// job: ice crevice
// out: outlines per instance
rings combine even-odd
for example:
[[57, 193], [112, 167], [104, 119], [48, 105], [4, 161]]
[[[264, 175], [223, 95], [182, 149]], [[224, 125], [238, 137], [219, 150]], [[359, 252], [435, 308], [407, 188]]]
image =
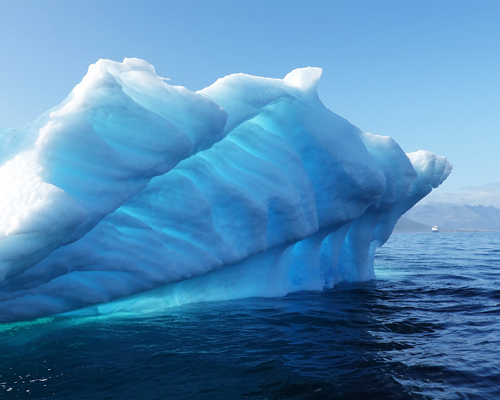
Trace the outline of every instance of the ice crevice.
[[191, 302], [259, 296], [281, 296], [297, 290], [322, 290], [342, 281], [368, 280], [375, 276], [373, 261], [375, 250], [388, 239], [399, 217], [448, 177], [452, 167], [446, 158], [424, 151], [405, 154], [392, 138], [366, 133], [324, 107], [316, 90], [322, 70], [316, 67], [293, 70], [282, 80], [238, 74], [229, 75], [198, 92], [167, 84], [146, 61], [126, 58], [122, 63], [100, 59], [64, 101], [32, 123], [17, 129], [0, 129], [0, 322], [23, 320], [69, 312], [80, 314], [152, 311]]

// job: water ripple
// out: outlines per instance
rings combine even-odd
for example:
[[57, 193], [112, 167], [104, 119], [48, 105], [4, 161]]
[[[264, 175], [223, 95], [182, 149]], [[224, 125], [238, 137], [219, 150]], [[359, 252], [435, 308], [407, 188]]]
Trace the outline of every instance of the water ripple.
[[52, 318], [41, 321], [0, 327], [0, 394], [1, 398], [103, 399], [336, 399], [500, 399], [500, 289], [499, 233], [441, 233], [437, 234], [397, 234], [378, 252], [376, 263], [379, 274], [378, 280], [357, 284], [343, 283], [328, 291], [300, 293], [277, 299], [252, 299], [191, 305], [169, 310], [169, 314], [133, 320]]

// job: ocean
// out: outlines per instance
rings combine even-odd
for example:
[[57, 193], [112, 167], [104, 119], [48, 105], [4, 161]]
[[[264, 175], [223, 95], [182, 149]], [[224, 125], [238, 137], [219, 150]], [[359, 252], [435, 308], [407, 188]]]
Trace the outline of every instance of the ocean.
[[194, 304], [173, 308], [161, 315], [132, 318], [48, 318], [31, 322], [0, 325], [0, 397], [10, 399], [365, 399], [500, 399], [500, 233], [397, 233], [377, 252], [375, 264], [377, 279], [361, 283], [342, 283], [328, 291], [295, 293], [282, 298], [261, 298]]

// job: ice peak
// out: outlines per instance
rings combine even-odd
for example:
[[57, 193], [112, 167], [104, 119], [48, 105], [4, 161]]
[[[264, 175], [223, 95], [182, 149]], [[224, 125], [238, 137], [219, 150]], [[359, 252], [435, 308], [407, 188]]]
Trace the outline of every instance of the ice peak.
[[296, 69], [287, 74], [283, 80], [286, 83], [291, 86], [293, 86], [304, 91], [316, 90], [318, 82], [322, 74], [322, 68], [314, 67], [305, 67]]

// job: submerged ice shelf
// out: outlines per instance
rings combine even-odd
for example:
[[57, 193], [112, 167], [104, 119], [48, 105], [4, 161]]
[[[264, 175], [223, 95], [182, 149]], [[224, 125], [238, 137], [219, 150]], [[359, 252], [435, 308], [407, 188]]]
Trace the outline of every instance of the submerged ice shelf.
[[422, 150], [406, 155], [392, 138], [365, 133], [323, 106], [315, 89], [322, 72], [318, 67], [293, 70], [283, 80], [233, 74], [198, 92], [167, 84], [145, 60], [125, 59], [123, 63], [101, 60], [89, 67], [88, 73], [61, 104], [20, 129], [0, 129], [0, 322], [23, 320], [75, 310], [90, 305], [112, 303], [94, 309], [99, 312], [168, 306], [196, 301], [253, 296], [278, 296], [299, 290], [323, 290], [343, 280], [366, 280], [374, 277], [373, 261], [375, 249], [387, 241], [398, 218], [448, 177], [452, 166], [445, 158]]

